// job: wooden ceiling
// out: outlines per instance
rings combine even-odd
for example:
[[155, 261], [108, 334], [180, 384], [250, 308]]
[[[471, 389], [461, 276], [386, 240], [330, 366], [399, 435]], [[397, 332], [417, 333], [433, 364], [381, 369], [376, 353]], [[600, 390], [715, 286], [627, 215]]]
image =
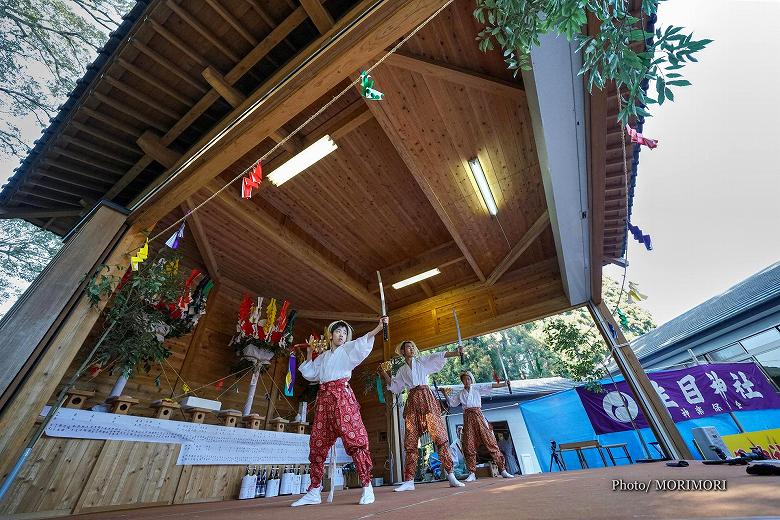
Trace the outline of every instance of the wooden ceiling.
[[[464, 286], [496, 283], [505, 273], [543, 262], [552, 270], [555, 251], [522, 81], [511, 76], [497, 53], [481, 53], [468, 36], [478, 31], [467, 1], [450, 6], [403, 47], [400, 54], [379, 65], [371, 74], [386, 98], [380, 102], [365, 101], [354, 90], [301, 130], [300, 138], [263, 164], [267, 174], [303, 145], [329, 133], [339, 149], [278, 188], [266, 182], [251, 200], [240, 200], [237, 182], [201, 210], [205, 229], [221, 273], [261, 293], [283, 295], [311, 313], [330, 311], [375, 315], [378, 304], [375, 271], [382, 271], [388, 303], [394, 309]], [[273, 146], [275, 140], [267, 138], [192, 198], [195, 203], [211, 195]], [[490, 217], [466, 161], [479, 156], [499, 207], [498, 217]], [[279, 129], [278, 135], [287, 135], [347, 85], [346, 79]], [[442, 274], [397, 291], [389, 284], [438, 266]]]

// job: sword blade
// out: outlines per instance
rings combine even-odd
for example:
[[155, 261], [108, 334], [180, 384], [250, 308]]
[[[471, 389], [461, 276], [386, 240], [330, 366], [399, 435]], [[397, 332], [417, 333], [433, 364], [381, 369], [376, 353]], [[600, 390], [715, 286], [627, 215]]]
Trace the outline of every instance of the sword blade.
[[379, 271], [376, 272], [379, 286], [381, 305], [381, 314], [382, 316], [386, 315], [386, 306], [385, 297], [382, 280], [381, 275]]

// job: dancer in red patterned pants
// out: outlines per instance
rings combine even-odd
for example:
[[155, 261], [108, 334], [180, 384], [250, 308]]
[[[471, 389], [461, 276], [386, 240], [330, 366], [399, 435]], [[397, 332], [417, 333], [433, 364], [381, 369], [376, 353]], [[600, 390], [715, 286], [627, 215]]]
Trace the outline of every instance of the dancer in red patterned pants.
[[467, 466], [470, 473], [464, 481], [468, 482], [475, 481], [476, 459], [478, 446], [481, 442], [487, 449], [498, 468], [502, 477], [507, 478], [514, 478], [514, 475], [509, 474], [506, 470], [505, 460], [498, 446], [492, 429], [481, 410], [482, 396], [490, 394], [494, 388], [504, 387], [505, 383], [485, 383], [475, 384], [473, 374], [469, 371], [464, 371], [460, 375], [464, 388], [456, 393], [451, 393], [449, 388], [445, 390], [450, 407], [462, 406], [464, 413], [463, 433], [461, 439], [462, 446]]
[[314, 358], [312, 349], [308, 349], [307, 360], [298, 368], [306, 379], [320, 383], [316, 404], [315, 416], [310, 439], [311, 486], [304, 496], [292, 504], [293, 507], [321, 503], [321, 484], [327, 455], [337, 438], [341, 437], [346, 450], [355, 463], [364, 490], [358, 504], [369, 504], [374, 502], [374, 495], [371, 483], [371, 473], [372, 465], [367, 434], [360, 412], [360, 407], [348, 382], [354, 369], [371, 353], [375, 335], [382, 330], [383, 323], [388, 323], [388, 317], [381, 317], [377, 327], [366, 335], [353, 341], [351, 327], [344, 321], [333, 322], [328, 328], [330, 349]]
[[423, 433], [428, 432], [437, 447], [442, 466], [452, 487], [461, 487], [465, 484], [458, 481], [454, 475], [452, 461], [449, 450], [449, 442], [440, 413], [440, 408], [427, 383], [428, 376], [437, 372], [443, 368], [446, 358], [459, 356], [462, 351], [461, 346], [454, 351], [444, 352], [418, 357], [418, 350], [413, 341], [407, 340], [398, 345], [395, 352], [404, 357], [405, 362], [392, 378], [382, 367], [380, 372], [390, 391], [397, 394], [406, 389], [410, 389], [404, 411], [405, 427], [404, 448], [406, 456], [403, 483], [393, 491], [409, 491], [415, 489], [414, 480], [418, 458], [418, 440]]

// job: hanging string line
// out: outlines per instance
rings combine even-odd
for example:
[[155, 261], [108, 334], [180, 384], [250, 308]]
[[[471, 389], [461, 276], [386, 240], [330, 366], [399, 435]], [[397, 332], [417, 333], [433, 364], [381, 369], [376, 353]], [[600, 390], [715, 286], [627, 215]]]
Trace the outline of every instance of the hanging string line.
[[226, 393], [232, 389], [237, 387], [237, 386], [240, 382], [247, 374], [251, 373], [249, 369], [254, 368], [250, 366], [246, 369], [244, 369], [244, 373], [232, 384], [229, 386], [224, 390], [217, 396], [217, 400], [218, 400]]
[[[361, 79], [359, 76], [333, 98], [265, 153], [250, 166], [237, 175], [230, 181], [199, 204], [190, 209], [187, 215], [183, 216], [167, 227], [148, 239], [151, 243], [182, 223], [187, 216], [193, 214], [216, 197], [236, 181], [249, 173], [255, 166], [263, 161], [293, 138], [312, 121], [318, 117], [344, 95], [360, 83]], [[449, 0], [438, 9], [411, 32], [396, 44], [375, 63], [364, 71], [368, 74], [393, 54], [426, 25], [451, 4], [455, 0]], [[142, 244], [130, 250], [127, 255], [144, 245]]]

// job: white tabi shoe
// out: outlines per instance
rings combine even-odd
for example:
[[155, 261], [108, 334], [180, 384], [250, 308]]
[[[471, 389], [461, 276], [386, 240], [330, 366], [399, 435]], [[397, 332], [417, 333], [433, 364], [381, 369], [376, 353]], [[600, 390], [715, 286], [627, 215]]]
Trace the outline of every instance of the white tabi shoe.
[[470, 473], [469, 474], [465, 480], [464, 478], [464, 482], [472, 482], [477, 480], [477, 479], [474, 472]]
[[450, 472], [447, 477], [448, 480], [451, 487], [463, 487], [466, 485], [462, 482], [458, 481], [453, 472]]
[[363, 488], [362, 494], [358, 503], [361, 505], [366, 505], [374, 503], [375, 499], [372, 485], [370, 483]]
[[410, 491], [415, 490], [414, 480], [409, 480], [411, 481], [406, 481], [404, 482], [400, 485], [393, 489], [396, 492]]
[[508, 479], [516, 478], [516, 475], [511, 474], [506, 471], [507, 470], [502, 470], [500, 474], [501, 476], [502, 477]]
[[291, 507], [295, 507], [309, 505], [314, 505], [321, 504], [321, 488], [314, 488], [309, 491], [302, 497], [296, 501], [291, 504]]

